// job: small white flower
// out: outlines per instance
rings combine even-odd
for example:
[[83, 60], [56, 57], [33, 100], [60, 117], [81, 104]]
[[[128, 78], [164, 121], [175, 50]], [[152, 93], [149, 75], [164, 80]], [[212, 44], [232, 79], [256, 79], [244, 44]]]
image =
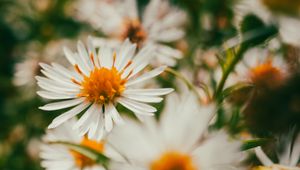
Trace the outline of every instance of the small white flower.
[[163, 72], [166, 67], [162, 66], [145, 73], [138, 74], [147, 66], [152, 55], [152, 48], [148, 46], [142, 49], [135, 55], [136, 44], [131, 44], [127, 39], [119, 49], [114, 51], [110, 48], [105, 47], [101, 47], [97, 54], [89, 37], [88, 51], [80, 41], [78, 44], [78, 51], [74, 53], [66, 48], [64, 49], [66, 57], [74, 67], [73, 71], [68, 70], [60, 65], [55, 63], [49, 65], [45, 64], [41, 64], [42, 72], [46, 77], [37, 76], [38, 84], [44, 90], [36, 92], [41, 96], [48, 99], [59, 100], [63, 100], [40, 107], [40, 109], [49, 111], [63, 109], [73, 107], [53, 120], [48, 128], [54, 128], [71, 118], [83, 112], [84, 113], [74, 126], [75, 129], [79, 129], [81, 135], [88, 133], [88, 138], [100, 140], [104, 133], [104, 128], [108, 133], [113, 127], [113, 123], [119, 124], [123, 122], [115, 106], [119, 103], [130, 110], [135, 113], [137, 117], [149, 116], [156, 112], [156, 108], [144, 103], [158, 103], [162, 101], [161, 95], [169, 94], [173, 89], [168, 88], [146, 89], [134, 89], [132, 86], [156, 76]]
[[165, 43], [171, 43], [183, 38], [185, 33], [182, 27], [186, 20], [186, 15], [181, 11], [173, 7], [171, 7], [167, 0], [151, 0], [145, 9], [141, 17], [139, 18], [136, 0], [117, 0], [115, 1], [95, 1], [89, 5], [86, 1], [79, 1], [78, 8], [79, 11], [78, 16], [81, 20], [86, 20], [92, 24], [96, 29], [100, 28], [101, 30], [109, 39], [105, 39], [99, 38], [95, 39], [96, 45], [109, 44], [113, 45], [118, 44], [128, 37], [132, 42], [137, 43], [139, 47], [149, 44], [153, 44], [155, 48], [155, 52], [158, 62], [152, 64], [158, 64], [162, 63], [171, 66], [175, 65], [177, 59], [182, 57], [182, 53], [178, 50], [165, 45]]
[[255, 148], [255, 152], [257, 157], [263, 165], [270, 168], [270, 170], [300, 170], [300, 167], [297, 167], [299, 161], [300, 155], [300, 134], [298, 134], [295, 139], [295, 140], [292, 145], [292, 140], [289, 141], [286, 145], [284, 151], [280, 154], [278, 154], [279, 163], [277, 164], [272, 161], [264, 152], [261, 147], [259, 147]]
[[[287, 63], [281, 55], [275, 53], [268, 49], [265, 49], [258, 47], [249, 50], [245, 53], [242, 60], [236, 65], [235, 69], [229, 76], [225, 84], [225, 88], [233, 85], [239, 82], [245, 82], [250, 83], [257, 87], [264, 88], [273, 89], [281, 86], [289, 75]], [[222, 72], [221, 68], [217, 68], [215, 72], [215, 78], [218, 82], [221, 78]]]
[[288, 76], [288, 67], [285, 61], [282, 56], [275, 54], [267, 49], [258, 48], [254, 48], [246, 52], [244, 56], [242, 61], [236, 66], [236, 71], [239, 80], [243, 80], [253, 84], [257, 87], [267, 88], [272, 89], [276, 88], [282, 85]]
[[72, 128], [76, 122], [74, 118], [62, 124], [62, 125], [57, 128], [53, 129], [47, 131], [47, 134], [43, 137], [44, 142], [41, 146], [40, 156], [42, 160], [40, 165], [48, 170], [105, 170], [101, 165], [96, 164], [93, 160], [78, 152], [70, 149], [68, 146], [54, 142], [67, 142], [73, 144], [77, 144], [86, 147], [102, 154], [106, 154], [107, 150], [108, 150], [105, 145], [104, 142], [94, 141], [82, 136], [80, 136], [78, 131], [72, 129]]
[[[133, 121], [122, 126], [116, 127], [108, 137], [108, 142], [119, 152], [127, 158], [132, 166], [131, 170], [180, 170], [216, 170], [235, 169], [235, 165], [241, 160], [241, 152], [239, 152], [240, 142], [230, 141], [229, 137], [223, 132], [212, 134], [207, 134], [207, 129], [215, 108], [213, 105], [201, 106], [196, 97], [189, 93], [181, 98], [176, 95], [170, 95], [167, 100], [166, 107], [160, 118], [159, 122], [150, 117], [146, 119], [143, 124]], [[120, 167], [119, 169], [124, 169]]]

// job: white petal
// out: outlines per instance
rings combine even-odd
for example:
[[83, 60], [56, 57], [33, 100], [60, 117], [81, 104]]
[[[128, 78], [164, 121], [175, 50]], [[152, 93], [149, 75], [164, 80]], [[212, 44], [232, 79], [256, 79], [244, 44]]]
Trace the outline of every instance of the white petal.
[[146, 96], [139, 95], [129, 94], [123, 94], [122, 96], [136, 101], [150, 103], [158, 103], [162, 101], [164, 99], [160, 97]]
[[257, 157], [261, 162], [264, 166], [270, 166], [274, 164], [270, 159], [263, 151], [260, 146], [255, 148], [255, 153]]
[[158, 96], [165, 95], [170, 93], [175, 90], [171, 88], [159, 88], [155, 89], [126, 89], [123, 93], [123, 94], [127, 94], [131, 95], [129, 94], [135, 95], [135, 94], [139, 95], [152, 96]]
[[74, 54], [69, 48], [65, 47], [63, 47], [63, 50], [68, 61], [73, 65], [77, 64], [76, 63], [74, 58]]
[[163, 66], [159, 67], [155, 69], [145, 73], [144, 74], [140, 76], [135, 79], [130, 79], [126, 84], [126, 86], [129, 86], [134, 84], [139, 83], [146, 80], [154, 77], [162, 73], [166, 68], [166, 66]]
[[77, 44], [77, 48], [79, 53], [79, 56], [81, 60], [81, 62], [83, 62], [86, 69], [89, 71], [92, 69], [92, 64], [90, 60], [89, 56], [86, 50], [86, 49], [81, 41], [80, 40]]
[[121, 104], [127, 108], [132, 111], [136, 114], [150, 115], [154, 115], [152, 113], [156, 111], [156, 108], [152, 107], [152, 106], [140, 103], [133, 101], [131, 101], [130, 99], [122, 98], [121, 98], [117, 101]]
[[44, 106], [38, 108], [40, 109], [48, 111], [57, 110], [66, 108], [71, 107], [83, 102], [86, 99], [84, 98], [80, 98], [76, 99], [68, 100], [64, 101], [56, 102], [44, 105]]
[[113, 123], [111, 115], [106, 112], [104, 114], [105, 125], [105, 129], [108, 133], [109, 132], [111, 131], [113, 127]]
[[88, 107], [90, 103], [86, 102], [84, 102], [68, 111], [55, 118], [52, 122], [48, 127], [49, 129], [54, 128], [58, 126], [64, 122], [75, 116], [81, 112]]
[[300, 134], [298, 134], [298, 135], [294, 142], [293, 148], [290, 159], [290, 166], [296, 166], [298, 162], [300, 155]]
[[65, 99], [75, 98], [77, 96], [74, 94], [61, 94], [53, 92], [43, 91], [38, 91], [37, 94], [42, 97], [48, 99], [58, 100]]
[[79, 92], [79, 88], [77, 89], [73, 88], [63, 87], [58, 85], [48, 84], [44, 82], [38, 82], [37, 84], [43, 89], [47, 90], [48, 91], [60, 93], [73, 94], [78, 94]]
[[112, 103], [109, 103], [107, 107], [106, 106], [108, 114], [110, 114], [110, 115], [115, 123], [119, 125], [119, 124], [123, 124], [124, 122], [122, 118], [115, 107]]

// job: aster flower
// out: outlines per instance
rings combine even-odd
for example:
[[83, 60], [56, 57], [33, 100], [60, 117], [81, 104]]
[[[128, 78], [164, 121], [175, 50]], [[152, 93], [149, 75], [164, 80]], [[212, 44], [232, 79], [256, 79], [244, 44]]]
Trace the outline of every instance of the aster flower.
[[159, 96], [172, 92], [171, 88], [143, 89], [136, 89], [132, 86], [154, 77], [163, 72], [166, 67], [162, 66], [154, 69], [148, 72], [140, 73], [147, 65], [152, 55], [152, 48], [148, 46], [142, 49], [135, 55], [136, 44], [132, 44], [127, 40], [116, 50], [106, 47], [101, 47], [97, 53], [91, 41], [89, 37], [88, 51], [80, 41], [78, 44], [78, 52], [72, 52], [67, 48], [63, 49], [67, 58], [73, 66], [74, 70], [70, 71], [58, 64], [54, 63], [50, 65], [45, 64], [41, 64], [42, 72], [46, 77], [36, 77], [38, 84], [44, 90], [36, 92], [41, 96], [48, 99], [59, 100], [63, 100], [40, 107], [43, 110], [56, 110], [74, 107], [54, 119], [48, 128], [54, 128], [71, 118], [83, 112], [83, 114], [74, 126], [74, 128], [79, 129], [81, 135], [88, 133], [88, 138], [100, 140], [105, 131], [110, 132], [114, 123], [121, 124], [123, 121], [118, 112], [115, 106], [119, 103], [133, 112], [137, 117], [150, 116], [156, 111], [156, 108], [146, 103], [157, 103], [163, 100]]
[[281, 86], [289, 75], [288, 70], [288, 66], [286, 62], [283, 57], [274, 53], [267, 49], [255, 48], [250, 50], [245, 54], [243, 59], [236, 67], [236, 71], [240, 80], [243, 79], [251, 83], [255, 86], [261, 88], [275, 89]]
[[[225, 85], [225, 88], [233, 85], [239, 82], [245, 82], [253, 84], [256, 88], [265, 89], [275, 89], [279, 87], [284, 84], [285, 80], [289, 77], [288, 65], [282, 56], [271, 51], [271, 50], [258, 47], [249, 50], [245, 53], [243, 59], [236, 65], [235, 70], [228, 78]], [[215, 70], [215, 79], [220, 81], [222, 71], [220, 68]]]
[[[222, 131], [214, 134], [207, 134], [206, 131], [210, 120], [215, 109], [214, 105], [201, 106], [195, 96], [189, 93], [181, 98], [176, 95], [170, 95], [167, 100], [166, 107], [160, 118], [159, 122], [150, 117], [145, 120], [144, 125], [132, 120], [123, 127], [116, 127], [108, 137], [108, 141], [116, 150], [127, 158], [132, 166], [131, 170], [172, 170], [176, 169], [181, 170], [208, 170], [231, 169], [235, 169], [234, 167], [241, 159], [241, 152], [239, 152], [240, 143], [230, 140], [228, 136]], [[124, 169], [120, 167], [119, 169]]]
[[248, 14], [255, 14], [265, 22], [268, 23], [274, 23], [278, 24], [279, 31], [279, 35], [283, 42], [294, 45], [299, 46], [300, 39], [300, 35], [298, 31], [298, 29], [300, 25], [300, 21], [298, 18], [289, 16], [282, 13], [274, 13], [269, 9], [273, 6], [281, 7], [285, 10], [290, 12], [297, 8], [298, 10], [300, 5], [298, 1], [293, 1], [261, 0], [243, 0], [239, 2], [238, 2], [236, 6], [235, 5], [236, 20], [236, 24], [239, 25], [243, 17]]
[[88, 139], [86, 136], [81, 136], [77, 130], [72, 130], [72, 128], [76, 122], [75, 119], [71, 119], [60, 126], [54, 129], [48, 130], [46, 134], [43, 138], [43, 142], [45, 142], [41, 145], [41, 149], [40, 156], [42, 160], [40, 165], [47, 170], [105, 170], [101, 165], [96, 164], [96, 162], [82, 154], [76, 151], [71, 149], [67, 146], [57, 142], [66, 142], [79, 145], [85, 147], [89, 148], [95, 152], [98, 152], [102, 154], [106, 153], [108, 149], [105, 145], [103, 141], [96, 141]]
[[155, 61], [153, 64], [165, 64], [171, 66], [175, 65], [177, 59], [182, 57], [182, 53], [178, 50], [165, 45], [167, 43], [171, 43], [183, 38], [184, 32], [182, 27], [186, 20], [185, 13], [173, 7], [171, 7], [167, 0], [151, 0], [145, 9], [141, 18], [138, 14], [137, 4], [136, 0], [124, 0], [126, 1], [117, 0], [115, 1], [94, 1], [94, 6], [85, 4], [85, 1], [79, 1], [78, 8], [79, 13], [78, 14], [79, 19], [90, 22], [95, 28], [100, 28], [101, 30], [109, 39], [99, 38], [95, 39], [96, 44], [110, 44], [113, 46], [123, 41], [124, 39], [129, 38], [132, 43], [137, 43], [139, 47], [149, 44], [153, 44], [155, 48], [155, 55], [158, 62]]
[[[259, 147], [255, 148], [255, 152], [257, 157], [263, 165], [254, 169], [259, 170], [300, 170], [299, 164], [300, 154], [300, 134], [298, 134], [295, 139], [293, 143], [292, 142], [291, 137], [286, 139], [290, 140], [287, 142], [283, 151], [282, 153], [277, 155], [279, 160], [278, 164], [274, 163], [264, 152], [261, 147]], [[287, 140], [284, 138], [280, 139], [283, 140]], [[283, 145], [278, 145], [278, 147], [282, 146]]]

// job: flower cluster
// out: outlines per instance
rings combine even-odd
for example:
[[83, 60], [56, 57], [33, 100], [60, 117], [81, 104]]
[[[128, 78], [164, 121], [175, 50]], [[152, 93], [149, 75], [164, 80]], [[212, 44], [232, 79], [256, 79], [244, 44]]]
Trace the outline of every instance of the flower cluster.
[[[175, 1], [161, 0], [138, 1], [134, 0], [80, 0], [56, 3], [47, 0], [32, 3], [32, 8], [52, 18], [63, 14], [65, 18], [61, 19], [65, 24], [61, 29], [41, 23], [40, 34], [44, 35], [27, 44], [19, 45], [15, 54], [21, 55], [20, 51], [25, 51], [22, 55], [25, 59], [16, 64], [11, 85], [19, 87], [22, 101], [30, 100], [39, 105], [34, 108], [40, 112], [52, 111], [51, 115], [39, 122], [38, 118], [32, 117], [28, 125], [47, 127], [45, 134], [34, 142], [28, 150], [29, 155], [39, 152], [37, 159], [42, 167], [48, 170], [300, 170], [300, 37], [297, 29], [300, 24], [300, 1], [260, 0], [220, 1], [198, 0]], [[8, 141], [14, 139], [25, 131], [30, 129], [20, 124]], [[61, 37], [62, 32], [67, 32], [68, 24], [75, 29]], [[61, 5], [56, 13], [52, 11], [56, 5]], [[39, 115], [50, 115], [45, 113], [35, 113]], [[32, 35], [26, 36], [24, 31], [24, 40]], [[48, 17], [39, 17], [45, 21]], [[3, 110], [9, 110], [6, 104]], [[0, 140], [0, 158], [2, 144]], [[15, 113], [12, 108], [11, 114]]]

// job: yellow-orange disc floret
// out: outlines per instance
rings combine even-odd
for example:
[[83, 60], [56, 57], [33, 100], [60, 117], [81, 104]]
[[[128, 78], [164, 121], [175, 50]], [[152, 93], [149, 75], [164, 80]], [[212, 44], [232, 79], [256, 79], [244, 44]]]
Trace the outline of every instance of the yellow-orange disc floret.
[[173, 152], [168, 152], [162, 155], [159, 159], [152, 162], [151, 166], [151, 170], [197, 170], [195, 166], [193, 165], [192, 158], [188, 155], [177, 152], [171, 151]]
[[123, 39], [129, 38], [129, 40], [133, 43], [135, 43], [139, 46], [137, 47], [141, 47], [141, 46], [146, 39], [147, 38], [147, 34], [145, 30], [139, 20], [132, 20], [128, 19], [124, 21], [124, 27], [121, 35], [121, 39], [125, 40]]
[[[82, 169], [82, 168], [91, 166], [95, 165], [95, 161], [76, 151], [72, 150], [70, 151], [74, 158], [75, 162], [76, 165]], [[81, 142], [80, 145], [91, 149], [97, 152], [102, 153], [103, 153], [104, 149], [104, 144], [102, 142], [98, 142], [93, 140], [90, 140], [86, 137], [84, 137]]]
[[125, 89], [125, 84], [127, 80], [128, 79], [122, 79], [121, 76], [122, 73], [118, 71], [115, 67], [110, 68], [112, 69], [104, 68], [105, 67], [99, 68], [95, 67], [93, 71], [91, 71], [89, 76], [84, 76], [84, 80], [80, 83], [82, 88], [80, 93], [79, 96], [83, 96], [87, 98], [90, 102], [94, 102], [102, 104], [112, 101], [114, 101], [115, 97], [118, 97]]
[[278, 68], [273, 66], [271, 61], [268, 61], [255, 67], [251, 69], [250, 76], [252, 83], [257, 86], [260, 87], [272, 89], [279, 87], [282, 83], [284, 78], [282, 71]]

